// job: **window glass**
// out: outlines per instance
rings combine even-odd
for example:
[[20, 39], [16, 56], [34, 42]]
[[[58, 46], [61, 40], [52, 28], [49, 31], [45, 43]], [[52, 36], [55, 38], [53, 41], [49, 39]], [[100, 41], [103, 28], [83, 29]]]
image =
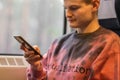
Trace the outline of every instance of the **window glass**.
[[40, 48], [43, 55], [47, 50], [54, 39], [62, 35], [63, 31], [63, 18], [64, 20], [63, 11], [63, 7], [62, 0], [0, 0], [0, 53], [11, 54], [21, 54], [23, 53], [21, 49], [20, 51], [20, 44], [12, 37], [18, 35], [22, 36], [32, 45], [38, 45]]

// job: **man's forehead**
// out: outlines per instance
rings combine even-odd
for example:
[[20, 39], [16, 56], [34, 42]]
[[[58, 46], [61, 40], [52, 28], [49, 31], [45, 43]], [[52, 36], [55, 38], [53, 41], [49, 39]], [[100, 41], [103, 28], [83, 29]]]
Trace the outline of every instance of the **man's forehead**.
[[78, 4], [84, 1], [82, 0], [64, 0], [64, 4], [67, 4], [65, 3], [70, 4]]
[[69, 2], [73, 3], [76, 2], [74, 3], [79, 2], [77, 3], [81, 2], [80, 3], [85, 1], [83, 0], [64, 0], [64, 2]]
[[64, 2], [68, 1], [73, 2], [80, 2], [85, 0], [64, 0]]
[[81, 2], [89, 4], [94, 1], [94, 2], [98, 1], [99, 2], [101, 0], [64, 0], [64, 4], [66, 2], [74, 3], [78, 3], [76, 2], [81, 3]]
[[66, 1], [82, 1], [80, 0], [63, 0]]

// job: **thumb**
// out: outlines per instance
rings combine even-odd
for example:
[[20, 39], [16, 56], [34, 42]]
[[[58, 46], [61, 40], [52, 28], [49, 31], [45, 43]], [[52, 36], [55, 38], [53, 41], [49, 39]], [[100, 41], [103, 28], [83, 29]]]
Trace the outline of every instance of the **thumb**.
[[40, 48], [36, 45], [33, 46], [33, 47], [36, 51], [40, 53]]

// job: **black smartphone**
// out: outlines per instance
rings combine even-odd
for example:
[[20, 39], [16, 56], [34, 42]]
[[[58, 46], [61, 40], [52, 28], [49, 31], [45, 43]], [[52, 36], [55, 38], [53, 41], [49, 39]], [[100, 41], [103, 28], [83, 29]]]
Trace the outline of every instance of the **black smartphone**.
[[22, 46], [22, 43], [25, 47], [26, 48], [29, 50], [35, 51], [34, 52], [36, 55], [40, 55], [40, 58], [42, 58], [44, 57], [40, 54], [38, 54], [40, 53], [36, 51], [24, 38], [20, 36], [14, 36], [14, 37]]

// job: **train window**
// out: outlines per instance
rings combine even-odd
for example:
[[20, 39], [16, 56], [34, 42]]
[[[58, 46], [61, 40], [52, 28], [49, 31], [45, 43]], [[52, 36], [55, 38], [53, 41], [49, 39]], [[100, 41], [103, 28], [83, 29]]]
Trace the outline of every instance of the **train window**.
[[20, 44], [15, 40], [13, 36], [22, 36], [29, 42], [33, 45], [38, 45], [40, 48], [43, 55], [47, 50], [50, 45], [54, 39], [62, 35], [63, 34], [64, 16], [64, 12], [62, 0], [0, 0], [0, 37], [0, 53], [3, 54], [23, 54], [22, 50], [20, 50]]

